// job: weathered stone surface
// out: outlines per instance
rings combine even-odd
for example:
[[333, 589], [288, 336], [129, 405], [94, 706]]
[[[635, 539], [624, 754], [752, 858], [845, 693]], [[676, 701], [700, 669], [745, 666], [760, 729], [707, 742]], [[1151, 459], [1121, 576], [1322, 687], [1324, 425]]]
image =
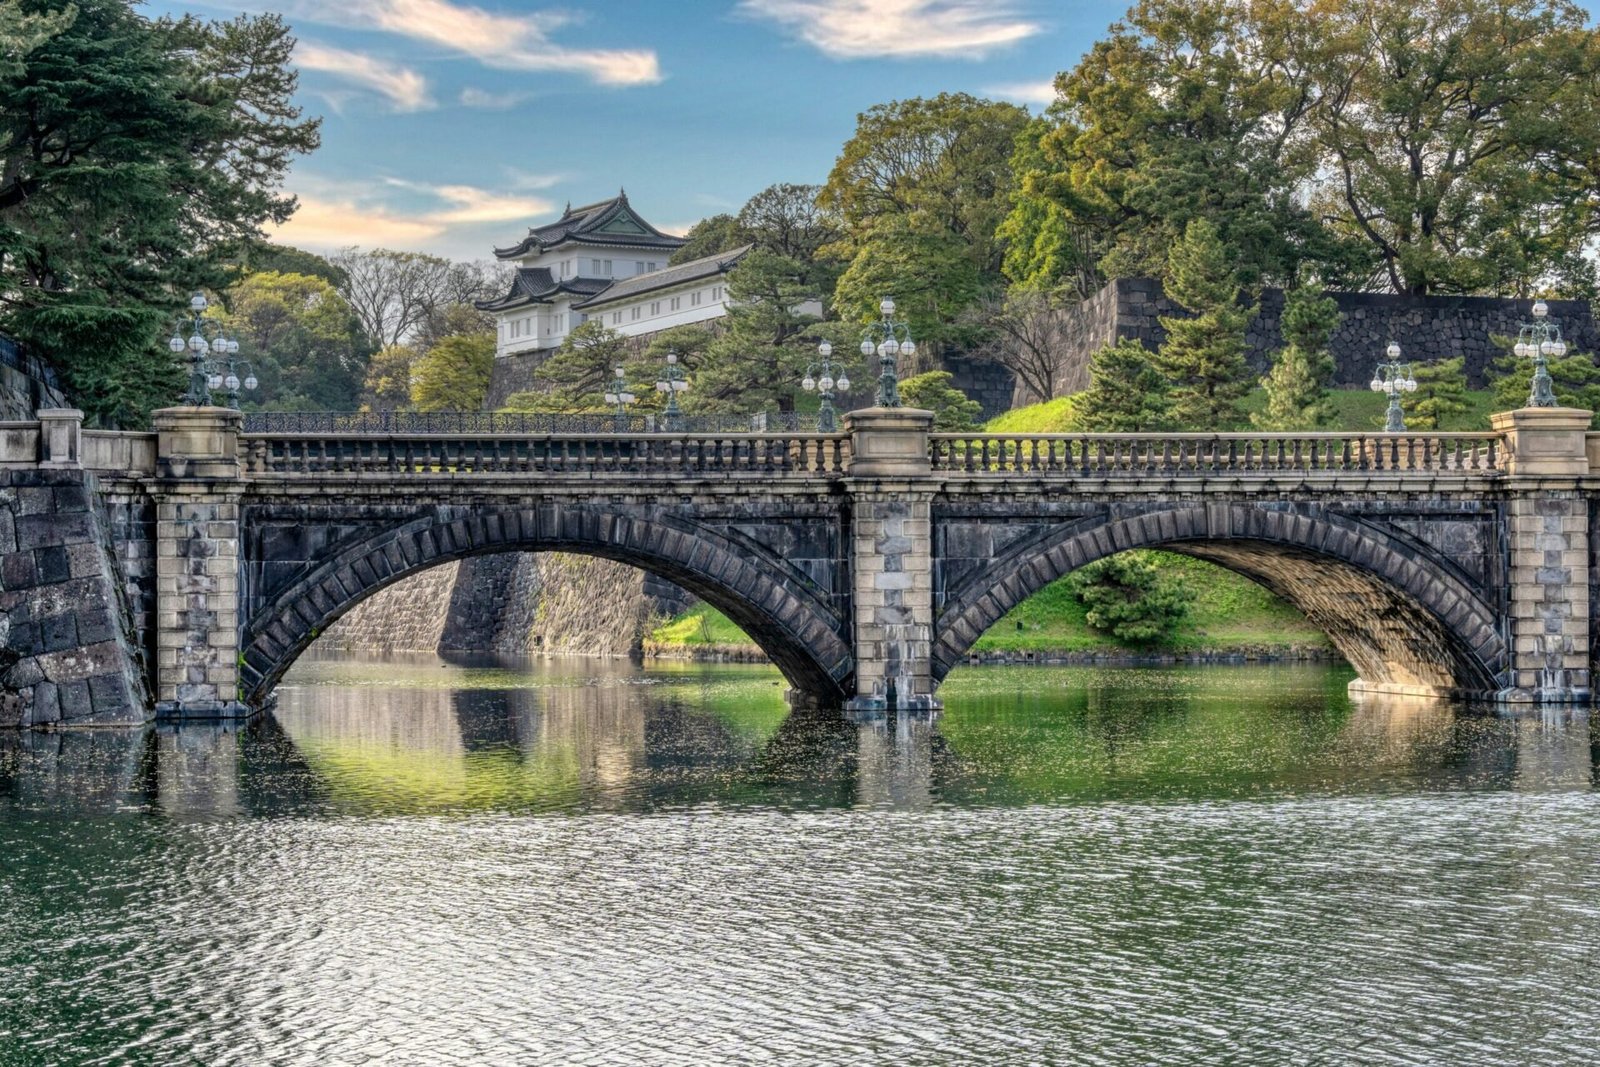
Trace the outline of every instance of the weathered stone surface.
[[[1529, 316], [1527, 300], [1446, 296], [1424, 297], [1340, 292], [1331, 293], [1343, 316], [1328, 345], [1336, 363], [1336, 383], [1359, 389], [1369, 380], [1376, 357], [1392, 339], [1403, 342], [1406, 359], [1423, 363], [1463, 356], [1469, 380], [1476, 387], [1483, 387], [1491, 363], [1502, 354], [1492, 341], [1493, 335], [1516, 337], [1518, 324]], [[1166, 340], [1160, 318], [1186, 315], [1164, 295], [1159, 281], [1131, 277], [1111, 282], [1068, 314], [1068, 351], [1057, 377], [1057, 396], [1087, 388], [1088, 359], [1100, 348], [1121, 338], [1140, 341], [1153, 351]], [[1247, 354], [1255, 371], [1265, 371], [1272, 353], [1283, 347], [1280, 320], [1284, 302], [1283, 290], [1267, 289], [1260, 293], [1259, 311], [1247, 328]], [[1600, 326], [1586, 301], [1550, 301], [1551, 318], [1561, 323], [1566, 341], [1578, 351], [1593, 351], [1600, 346]], [[1019, 388], [1018, 402], [1035, 399], [1022, 396]]]
[[[0, 471], [0, 530], [20, 532], [14, 550], [0, 559], [0, 638], [0, 683], [7, 691], [0, 717], [14, 725], [41, 726], [143, 721], [149, 705], [135, 628], [122, 591], [123, 579], [105, 548], [113, 537], [92, 478], [77, 470]], [[90, 694], [100, 693], [98, 709]]]

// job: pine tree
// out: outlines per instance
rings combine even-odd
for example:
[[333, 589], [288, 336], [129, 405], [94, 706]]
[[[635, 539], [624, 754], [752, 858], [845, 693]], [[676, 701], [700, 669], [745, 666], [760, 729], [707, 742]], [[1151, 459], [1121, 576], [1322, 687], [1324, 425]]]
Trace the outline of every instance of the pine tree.
[[1073, 398], [1072, 428], [1080, 432], [1140, 432], [1173, 429], [1166, 381], [1154, 365], [1152, 356], [1139, 340], [1122, 340], [1095, 352], [1090, 361], [1090, 388]]
[[953, 375], [946, 371], [932, 371], [904, 379], [898, 384], [903, 406], [933, 411], [935, 416], [932, 428], [938, 432], [958, 432], [976, 429], [976, 420], [982, 409], [980, 402], [969, 399], [965, 393], [953, 384]]
[[1250, 377], [1245, 359], [1245, 330], [1256, 309], [1239, 306], [1240, 291], [1230, 261], [1230, 254], [1211, 222], [1200, 218], [1191, 222], [1170, 251], [1166, 293], [1192, 317], [1160, 317], [1168, 338], [1157, 354], [1156, 365], [1170, 383], [1172, 414], [1180, 428], [1207, 431], [1235, 429], [1242, 420], [1240, 402], [1250, 389]]
[[1093, 628], [1134, 646], [1152, 644], [1169, 635], [1185, 617], [1194, 595], [1182, 580], [1165, 576], [1146, 552], [1125, 552], [1084, 565], [1067, 577], [1069, 588], [1086, 610], [1086, 622]]
[[1266, 410], [1251, 414], [1251, 424], [1261, 430], [1295, 432], [1313, 430], [1331, 423], [1333, 412], [1328, 385], [1335, 368], [1327, 344], [1340, 318], [1336, 302], [1325, 295], [1318, 284], [1295, 288], [1287, 295], [1280, 325], [1287, 345], [1275, 355], [1270, 373], [1260, 380], [1267, 397]]
[[1466, 429], [1456, 423], [1459, 417], [1469, 411], [1471, 406], [1467, 396], [1468, 385], [1464, 369], [1464, 356], [1449, 360], [1416, 366], [1412, 373], [1419, 386], [1408, 406], [1407, 423], [1410, 429], [1421, 430]]

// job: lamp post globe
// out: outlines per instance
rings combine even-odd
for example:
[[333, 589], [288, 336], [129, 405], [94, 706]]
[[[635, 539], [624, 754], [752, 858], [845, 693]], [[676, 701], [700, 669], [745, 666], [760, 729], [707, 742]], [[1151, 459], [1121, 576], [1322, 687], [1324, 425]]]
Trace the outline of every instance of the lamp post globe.
[[880, 300], [879, 309], [882, 318], [868, 327], [860, 346], [863, 356], [878, 355], [880, 368], [876, 401], [877, 407], [896, 408], [901, 406], [897, 374], [897, 360], [900, 355], [915, 356], [916, 348], [907, 323], [893, 319], [896, 306], [893, 299], [886, 296]]
[[1385, 350], [1385, 360], [1379, 362], [1369, 386], [1372, 391], [1385, 393], [1388, 398], [1384, 431], [1396, 433], [1405, 431], [1404, 413], [1401, 398], [1402, 394], [1415, 391], [1417, 386], [1409, 365], [1401, 361], [1402, 351], [1398, 343], [1390, 341]]
[[1549, 307], [1543, 299], [1537, 299], [1531, 307], [1532, 321], [1523, 323], [1519, 326], [1518, 338], [1512, 352], [1519, 357], [1532, 359], [1534, 366], [1528, 402], [1530, 408], [1556, 407], [1560, 403], [1554, 393], [1553, 382], [1548, 367], [1548, 358], [1562, 358], [1568, 350], [1559, 325], [1549, 318]]

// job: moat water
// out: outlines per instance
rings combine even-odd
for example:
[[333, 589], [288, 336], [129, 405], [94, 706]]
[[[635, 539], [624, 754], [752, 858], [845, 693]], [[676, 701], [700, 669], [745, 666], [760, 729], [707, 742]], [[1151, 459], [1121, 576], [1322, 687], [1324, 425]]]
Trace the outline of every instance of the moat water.
[[8, 736], [0, 740], [0, 1064], [1199, 1064], [1592, 1064], [1600, 1042], [1600, 735], [1581, 714], [1511, 719], [1424, 704], [1354, 704], [1343, 695], [1348, 672], [1327, 668], [971, 669], [951, 677], [941, 719], [860, 724], [788, 713], [775, 674], [760, 668], [641, 669], [587, 662], [476, 669], [426, 660], [302, 662], [282, 689], [276, 715], [246, 727]]

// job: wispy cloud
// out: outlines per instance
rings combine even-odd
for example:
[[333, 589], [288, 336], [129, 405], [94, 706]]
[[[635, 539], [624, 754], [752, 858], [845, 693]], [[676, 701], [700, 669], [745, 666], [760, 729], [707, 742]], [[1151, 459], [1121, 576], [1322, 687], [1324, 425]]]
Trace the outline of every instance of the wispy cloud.
[[661, 75], [656, 52], [646, 49], [585, 49], [565, 47], [553, 41], [551, 35], [578, 18], [573, 14], [553, 11], [522, 14], [501, 14], [447, 0], [283, 0], [278, 6], [301, 19], [353, 28], [378, 30], [440, 46], [491, 67], [512, 70], [561, 72], [581, 75], [601, 84], [625, 86], [660, 82]]
[[829, 56], [845, 59], [872, 58], [886, 56], [942, 56], [979, 59], [994, 51], [1040, 33], [1044, 27], [1017, 16], [1014, 5], [1003, 0], [785, 0], [740, 0], [739, 11], [777, 23]]
[[458, 100], [462, 106], [487, 110], [508, 110], [532, 98], [534, 94], [528, 92], [514, 91], [498, 93], [471, 86], [461, 89]]
[[[541, 197], [504, 195], [468, 185], [437, 185], [394, 178], [371, 182], [345, 182], [305, 176], [289, 184], [299, 197], [299, 208], [289, 221], [269, 233], [271, 237], [301, 247], [324, 250], [354, 246], [433, 250], [458, 243], [447, 239], [452, 229], [486, 223], [529, 221], [553, 213], [555, 205]], [[469, 248], [487, 247], [483, 239], [471, 238]]]
[[983, 92], [989, 95], [1026, 104], [1047, 105], [1054, 103], [1056, 99], [1055, 85], [1053, 78], [1037, 81], [1006, 83], [985, 88]]
[[387, 98], [396, 111], [409, 112], [429, 109], [434, 106], [426, 79], [416, 71], [382, 61], [372, 56], [302, 40], [295, 49], [295, 62], [300, 68], [328, 73]]

